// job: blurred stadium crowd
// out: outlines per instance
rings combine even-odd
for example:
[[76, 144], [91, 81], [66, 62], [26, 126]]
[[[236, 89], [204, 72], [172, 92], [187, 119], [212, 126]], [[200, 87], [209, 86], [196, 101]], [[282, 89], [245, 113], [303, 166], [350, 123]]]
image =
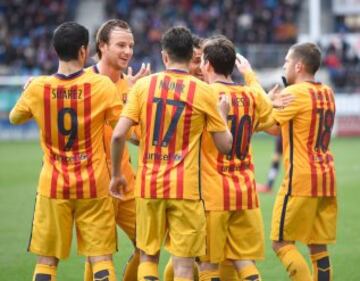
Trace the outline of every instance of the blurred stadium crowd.
[[[107, 18], [120, 18], [130, 22], [136, 41], [134, 57], [131, 63], [136, 69], [144, 61], [151, 62], [153, 70], [161, 68], [159, 40], [163, 31], [174, 25], [186, 25], [195, 33], [204, 38], [217, 32], [224, 34], [236, 44], [246, 57], [246, 46], [258, 46], [262, 44], [280, 46], [284, 45], [284, 49], [296, 42], [298, 34], [299, 16], [303, 2], [299, 0], [227, 0], [221, 1], [205, 0], [105, 0], [104, 10]], [[43, 73], [47, 74], [55, 72], [57, 67], [53, 51], [50, 47], [51, 33], [55, 26], [66, 20], [75, 20], [78, 1], [62, 0], [5, 0], [0, 2], [0, 75], [36, 75]], [[339, 37], [336, 41], [323, 46], [324, 54], [324, 63], [334, 87], [349, 92], [360, 91], [360, 64], [358, 46], [351, 45], [343, 38]], [[334, 31], [349, 32], [345, 22], [337, 17]], [[270, 66], [266, 61], [274, 56], [270, 53], [261, 63], [253, 62], [257, 68]], [[260, 52], [267, 48], [260, 47]]]

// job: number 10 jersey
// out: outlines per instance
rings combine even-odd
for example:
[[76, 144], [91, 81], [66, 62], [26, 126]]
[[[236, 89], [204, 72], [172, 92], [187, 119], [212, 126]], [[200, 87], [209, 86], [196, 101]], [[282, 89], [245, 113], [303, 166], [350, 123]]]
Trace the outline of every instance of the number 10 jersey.
[[216, 82], [210, 85], [218, 96], [225, 95], [229, 97], [231, 106], [228, 118], [228, 126], [233, 136], [233, 144], [231, 152], [225, 155], [218, 152], [212, 139], [210, 133], [204, 132], [202, 140], [201, 175], [201, 180], [205, 209], [208, 211], [230, 211], [259, 208], [259, 204], [256, 189], [254, 170], [251, 148], [251, 138], [259, 122], [265, 122], [271, 116], [272, 104], [261, 87], [256, 80], [254, 73], [248, 71], [245, 75], [246, 86], [235, 83], [230, 83]]

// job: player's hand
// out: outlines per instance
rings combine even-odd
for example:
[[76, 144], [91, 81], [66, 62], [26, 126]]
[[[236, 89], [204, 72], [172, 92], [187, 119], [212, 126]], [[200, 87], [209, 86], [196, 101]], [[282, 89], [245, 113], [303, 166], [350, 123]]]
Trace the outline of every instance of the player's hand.
[[248, 60], [243, 56], [238, 53], [236, 55], [236, 66], [238, 70], [241, 74], [243, 74], [248, 71], [252, 71], [252, 68]]
[[134, 85], [135, 84], [137, 80], [150, 74], [151, 74], [151, 67], [150, 63], [144, 64], [146, 63], [142, 63], [141, 67], [137, 74], [133, 75], [133, 72], [132, 67], [128, 67], [127, 75], [128, 77], [129, 85], [130, 87]]
[[33, 78], [32, 76], [28, 78], [23, 87], [23, 90], [27, 90], [26, 89], [31, 83], [34, 79], [34, 76]]
[[228, 96], [224, 94], [220, 96], [218, 104], [218, 108], [221, 115], [225, 122], [227, 122], [227, 117], [230, 110], [230, 101]]
[[110, 183], [110, 195], [121, 200], [124, 199], [125, 193], [126, 191], [127, 193], [127, 183], [126, 179], [122, 176], [118, 176], [116, 177], [112, 177]]
[[282, 93], [278, 84], [276, 84], [269, 92], [268, 94], [272, 102], [274, 108], [283, 108], [287, 106], [295, 99], [293, 95], [289, 93]]

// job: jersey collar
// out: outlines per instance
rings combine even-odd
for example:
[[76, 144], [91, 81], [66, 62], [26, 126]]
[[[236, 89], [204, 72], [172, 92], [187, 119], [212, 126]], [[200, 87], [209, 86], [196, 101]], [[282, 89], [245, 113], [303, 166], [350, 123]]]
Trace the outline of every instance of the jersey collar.
[[70, 74], [68, 75], [67, 75], [60, 73], [56, 73], [53, 75], [60, 79], [63, 80], [70, 80], [78, 77], [84, 73], [84, 70], [82, 69], [78, 71]]
[[171, 69], [166, 69], [166, 72], [172, 72], [180, 74], [189, 74], [189, 71], [188, 71], [181, 69], [169, 68]]
[[232, 82], [220, 81], [216, 81], [213, 83], [218, 83], [226, 85], [233, 86], [241, 85], [241, 83], [237, 82]]

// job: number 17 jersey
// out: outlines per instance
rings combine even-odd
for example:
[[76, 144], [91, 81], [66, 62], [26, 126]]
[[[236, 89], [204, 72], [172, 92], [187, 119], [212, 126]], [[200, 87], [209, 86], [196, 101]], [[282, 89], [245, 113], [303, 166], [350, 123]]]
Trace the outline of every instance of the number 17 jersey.
[[57, 74], [50, 76], [42, 76], [33, 80], [23, 93], [10, 114], [10, 120], [21, 123], [34, 118], [40, 128], [40, 140], [42, 149], [44, 153], [43, 164], [40, 175], [38, 190], [39, 194], [46, 197], [62, 199], [77, 199], [103, 197], [108, 195], [108, 188], [110, 179], [103, 142], [104, 124], [109, 123], [115, 123], [119, 117], [122, 107], [116, 88], [109, 78], [82, 70], [68, 76]]
[[130, 91], [127, 102], [121, 115], [130, 119], [140, 124], [141, 138], [139, 148], [139, 163], [136, 179], [135, 196], [143, 198], [185, 199], [194, 200], [199, 200], [200, 183], [199, 179], [200, 149], [200, 138], [204, 129], [211, 132], [220, 132], [228, 130], [217, 109], [218, 100], [210, 86], [187, 73], [180, 70], [167, 70], [138, 80]]

